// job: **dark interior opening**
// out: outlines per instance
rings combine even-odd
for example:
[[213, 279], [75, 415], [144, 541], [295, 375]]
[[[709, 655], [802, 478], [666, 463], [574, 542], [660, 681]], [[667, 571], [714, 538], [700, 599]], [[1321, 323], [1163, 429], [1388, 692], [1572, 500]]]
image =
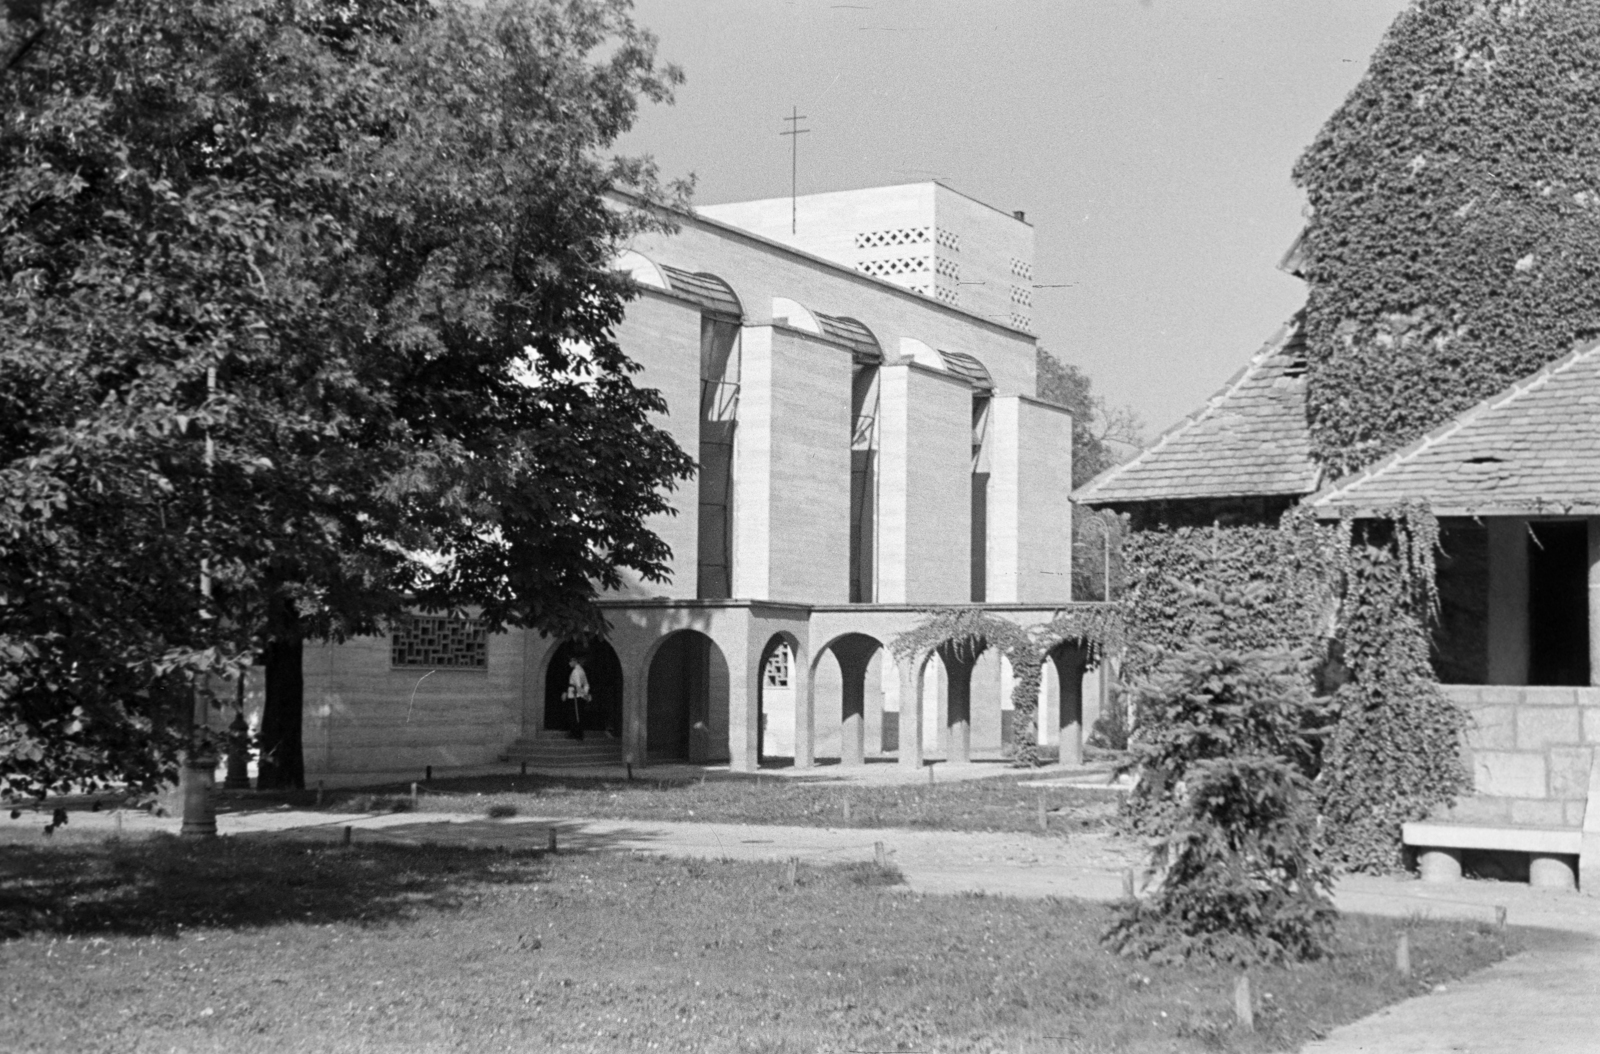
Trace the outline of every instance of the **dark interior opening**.
[[1432, 665], [1439, 681], [1448, 684], [1486, 684], [1488, 676], [1488, 530], [1484, 523], [1461, 519], [1446, 519], [1440, 521], [1440, 551], [1436, 557], [1439, 615], [1432, 629]]
[[1530, 524], [1529, 551], [1529, 685], [1583, 686], [1590, 685], [1589, 640], [1587, 523], [1579, 520], [1534, 522]]
[[[581, 642], [565, 641], [557, 648], [548, 665], [545, 684], [544, 728], [550, 730], [571, 731], [580, 716], [584, 730], [605, 731], [620, 737], [622, 725], [623, 679], [620, 661], [611, 646], [604, 641]], [[591, 695], [590, 702], [575, 709], [571, 701], [563, 698], [569, 683], [570, 672], [569, 659], [577, 657], [588, 679]]]

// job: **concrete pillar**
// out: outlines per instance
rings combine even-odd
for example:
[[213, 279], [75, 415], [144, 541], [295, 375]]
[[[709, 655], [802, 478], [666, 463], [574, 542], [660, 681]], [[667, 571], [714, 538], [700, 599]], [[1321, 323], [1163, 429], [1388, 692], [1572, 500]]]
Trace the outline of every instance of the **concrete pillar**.
[[912, 655], [896, 662], [899, 683], [898, 764], [902, 769], [920, 770], [923, 765], [922, 736], [922, 655]]
[[1040, 688], [1035, 711], [1036, 718], [1035, 741], [1038, 746], [1052, 746], [1058, 744], [1060, 732], [1060, 679], [1054, 663], [1044, 661], [1041, 665]]
[[1600, 517], [1590, 517], [1587, 522], [1588, 558], [1588, 598], [1589, 632], [1590, 684], [1600, 686]]
[[970, 709], [972, 750], [979, 753], [999, 751], [1003, 745], [1002, 726], [1001, 669], [1005, 661], [999, 649], [989, 647], [978, 658], [973, 667], [971, 679]]
[[866, 757], [883, 755], [884, 677], [886, 666], [890, 672], [890, 680], [893, 680], [893, 665], [887, 660], [885, 650], [880, 647], [868, 662], [864, 685], [863, 725]]
[[971, 760], [971, 682], [974, 662], [969, 659], [964, 661], [950, 649], [941, 649], [940, 657], [946, 669], [946, 742], [945, 757], [949, 763], [964, 764]]
[[840, 667], [842, 688], [841, 717], [841, 764], [846, 765], [864, 765], [866, 748], [866, 683], [869, 664], [878, 647], [877, 642], [867, 637], [847, 637], [835, 643], [832, 648]]
[[1531, 887], [1567, 890], [1573, 890], [1576, 886], [1576, 876], [1572, 858], [1566, 855], [1535, 854], [1530, 854], [1529, 867], [1529, 883]]
[[1083, 760], [1083, 679], [1087, 664], [1087, 650], [1081, 644], [1064, 644], [1056, 648], [1051, 655], [1059, 684], [1059, 739], [1060, 763], [1066, 765], [1081, 765]]
[[753, 651], [742, 664], [729, 664], [728, 705], [730, 770], [736, 772], [755, 772], [759, 769], [758, 752], [760, 732], [757, 706], [759, 679], [762, 675], [762, 657], [758, 651]]
[[815, 767], [816, 728], [815, 713], [815, 685], [809, 660], [796, 649], [792, 659], [791, 678], [797, 679], [792, 683], [794, 703], [794, 737], [793, 762], [795, 769]]
[[624, 705], [622, 738], [624, 763], [643, 765], [647, 759], [647, 718], [650, 663], [646, 662], [639, 665], [636, 676], [624, 678]]
[[1459, 881], [1462, 877], [1461, 854], [1460, 850], [1452, 848], [1425, 848], [1419, 851], [1418, 861], [1421, 880], [1425, 882], [1438, 883]]
[[1492, 517], [1488, 519], [1488, 682], [1497, 685], [1526, 685], [1529, 671], [1529, 607], [1528, 528], [1526, 518]]
[[988, 450], [990, 457], [987, 521], [987, 599], [993, 602], [1041, 601], [1058, 602], [1071, 600], [1071, 425], [1071, 413], [1025, 396], [997, 396], [990, 401]]

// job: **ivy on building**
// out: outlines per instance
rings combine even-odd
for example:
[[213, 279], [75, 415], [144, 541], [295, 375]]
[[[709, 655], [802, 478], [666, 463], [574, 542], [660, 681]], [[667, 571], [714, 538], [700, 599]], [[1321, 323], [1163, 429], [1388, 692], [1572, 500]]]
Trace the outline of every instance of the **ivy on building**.
[[1307, 281], [1308, 405], [1315, 458], [1339, 474], [1369, 464], [1571, 349], [1600, 327], [1600, 146], [1600, 8], [1590, 0], [1417, 0], [1392, 26], [1365, 76], [1297, 164], [1294, 174], [1313, 212], [1297, 254], [1298, 270]]
[[960, 663], [972, 663], [987, 649], [997, 650], [1009, 663], [1013, 672], [1011, 742], [1006, 749], [1017, 765], [1034, 767], [1044, 762], [1038, 743], [1038, 705], [1044, 662], [1056, 648], [1066, 643], [1083, 647], [1088, 664], [1100, 663], [1107, 652], [1116, 652], [1123, 643], [1123, 614], [1110, 605], [1084, 605], [1059, 609], [1049, 621], [1027, 627], [992, 614], [979, 607], [955, 607], [928, 609], [916, 626], [893, 639], [889, 650], [898, 662], [919, 666], [933, 655], [946, 655]]
[[[1221, 651], [1263, 656], [1291, 665], [1315, 693], [1304, 717], [1319, 747], [1314, 757], [1289, 759], [1309, 779], [1331, 858], [1346, 867], [1381, 871], [1399, 864], [1401, 823], [1422, 818], [1471, 786], [1459, 752], [1465, 716], [1440, 690], [1430, 665], [1428, 627], [1437, 605], [1433, 557], [1438, 537], [1438, 523], [1424, 505], [1405, 504], [1372, 521], [1319, 523], [1304, 509], [1290, 510], [1277, 527], [1244, 526], [1150, 530], [1129, 537], [1129, 586], [1121, 604], [1128, 636], [1122, 678], [1139, 700], [1166, 698], [1159, 687], [1191, 660], [1197, 642]], [[1129, 803], [1128, 821], [1136, 829], [1165, 835], [1181, 809], [1175, 788], [1183, 786], [1183, 772], [1164, 772], [1156, 783], [1144, 778]], [[1161, 708], [1136, 702], [1134, 747], [1158, 742], [1172, 732]]]

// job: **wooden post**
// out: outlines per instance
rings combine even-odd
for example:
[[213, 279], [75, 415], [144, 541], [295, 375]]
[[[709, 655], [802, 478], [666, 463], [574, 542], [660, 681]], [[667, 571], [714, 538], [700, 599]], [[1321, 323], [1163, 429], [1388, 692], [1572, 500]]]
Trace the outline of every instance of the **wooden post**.
[[888, 866], [888, 861], [885, 843], [881, 841], [874, 842], [875, 864], [881, 870], [886, 870]]
[[410, 786], [410, 796], [413, 807], [415, 807], [418, 801], [418, 785], [416, 782], [412, 782]]
[[1123, 895], [1125, 899], [1133, 899], [1135, 887], [1134, 873], [1132, 869], [1125, 869], [1123, 876]]
[[353, 828], [349, 824], [343, 827], [342, 844], [347, 847], [352, 844], [353, 834]]
[[1241, 974], [1235, 986], [1234, 999], [1235, 1011], [1238, 1027], [1244, 1031], [1254, 1031], [1253, 1012], [1253, 1005], [1248, 974]]
[[552, 855], [558, 854], [557, 830], [553, 827], [548, 830], [547, 837], [547, 852]]
[[1048, 832], [1048, 823], [1047, 814], [1043, 792], [1039, 793], [1037, 803], [1037, 819], [1038, 827], [1041, 832]]
[[1410, 978], [1412, 971], [1409, 937], [1409, 932], [1402, 931], [1398, 939], [1395, 955], [1395, 967], [1398, 974], [1402, 977]]
[[785, 872], [785, 888], [791, 890], [795, 889], [797, 885], [798, 869], [798, 857], [791, 857], [787, 860]]

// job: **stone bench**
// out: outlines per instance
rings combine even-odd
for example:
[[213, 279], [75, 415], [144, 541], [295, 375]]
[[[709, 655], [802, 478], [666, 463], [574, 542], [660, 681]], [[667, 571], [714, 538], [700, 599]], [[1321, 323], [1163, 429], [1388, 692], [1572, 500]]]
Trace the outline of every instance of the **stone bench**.
[[1529, 885], [1537, 887], [1571, 890], [1577, 886], [1577, 866], [1583, 849], [1584, 833], [1581, 829], [1516, 826], [1501, 826], [1429, 821], [1403, 823], [1403, 843], [1417, 850], [1421, 879], [1426, 882], [1446, 882], [1459, 880], [1462, 875], [1461, 855], [1466, 849], [1529, 854]]

